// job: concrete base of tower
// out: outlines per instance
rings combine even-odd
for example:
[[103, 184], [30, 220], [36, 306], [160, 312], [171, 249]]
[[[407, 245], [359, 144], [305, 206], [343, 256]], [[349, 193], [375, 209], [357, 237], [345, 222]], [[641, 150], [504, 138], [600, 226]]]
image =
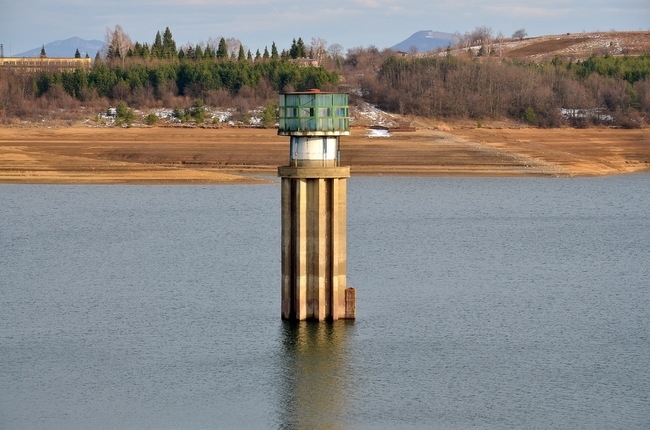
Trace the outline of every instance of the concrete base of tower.
[[347, 287], [345, 291], [345, 298], [346, 302], [345, 311], [345, 319], [356, 319], [356, 289], [351, 287]]
[[355, 291], [346, 286], [346, 180], [349, 175], [349, 168], [335, 167], [281, 167], [278, 172], [281, 177], [282, 198], [282, 318], [292, 320], [335, 320], [355, 317]]

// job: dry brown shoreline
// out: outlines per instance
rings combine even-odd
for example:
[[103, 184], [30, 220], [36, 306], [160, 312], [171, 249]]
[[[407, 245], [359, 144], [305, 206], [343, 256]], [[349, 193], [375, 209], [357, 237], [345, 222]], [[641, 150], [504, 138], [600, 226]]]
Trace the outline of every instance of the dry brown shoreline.
[[[277, 135], [274, 129], [227, 128], [213, 129], [191, 128], [107, 128], [73, 127], [62, 128], [0, 127], [0, 183], [105, 184], [202, 184], [263, 183], [265, 179], [255, 178], [254, 174], [276, 175], [277, 166], [286, 164], [288, 155], [288, 139]], [[581, 129], [487, 128], [444, 127], [445, 131], [432, 127], [423, 127], [414, 132], [392, 133], [390, 137], [374, 138], [368, 137], [366, 128], [358, 127], [341, 140], [342, 163], [351, 166], [352, 175], [391, 174], [395, 175], [486, 176], [590, 176], [644, 172], [650, 172], [650, 130], [627, 130], [603, 128]]]

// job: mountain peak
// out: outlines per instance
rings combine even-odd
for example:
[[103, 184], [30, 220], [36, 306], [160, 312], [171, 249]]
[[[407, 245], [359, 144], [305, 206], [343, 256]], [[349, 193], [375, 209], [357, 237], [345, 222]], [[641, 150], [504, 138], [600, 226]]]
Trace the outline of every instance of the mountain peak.
[[[94, 58], [98, 51], [100, 51], [104, 46], [104, 42], [96, 40], [87, 40], [77, 37], [72, 37], [67, 39], [54, 41], [44, 45], [46, 55], [51, 58], [62, 57], [74, 57], [77, 49], [78, 49], [82, 57], [85, 57], [87, 53], [90, 58]], [[20, 53], [13, 55], [16, 57], [39, 57], [43, 46], [42, 46]]]
[[423, 30], [415, 33], [403, 41], [389, 48], [394, 51], [413, 52], [425, 52], [435, 50], [441, 48], [445, 48], [454, 44], [454, 34], [430, 30]]

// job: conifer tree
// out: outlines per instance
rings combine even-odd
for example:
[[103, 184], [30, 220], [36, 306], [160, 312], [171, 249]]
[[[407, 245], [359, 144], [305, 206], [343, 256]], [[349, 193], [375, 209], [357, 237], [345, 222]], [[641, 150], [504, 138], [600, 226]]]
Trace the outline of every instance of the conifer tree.
[[205, 49], [204, 52], [204, 58], [211, 59], [215, 58], [216, 55], [212, 47], [208, 44]]
[[81, 58], [81, 55], [77, 47], [74, 57], [75, 58]]
[[262, 111], [262, 124], [266, 127], [272, 127], [277, 123], [278, 107], [276, 101], [269, 101], [266, 105]]
[[297, 42], [297, 52], [298, 56], [295, 58], [303, 58], [307, 56], [306, 47], [306, 46], [301, 37], [300, 36]]
[[271, 54], [271, 59], [279, 59], [279, 55], [275, 42], [272, 43]]
[[297, 51], [298, 50], [297, 45], [297, 43], [295, 37], [292, 41], [292, 43], [289, 52], [289, 56], [294, 59], [297, 58], [298, 58]]
[[290, 50], [288, 54], [290, 58], [295, 59], [299, 58], [303, 58], [307, 56], [306, 49], [306, 47], [304, 43], [300, 37], [297, 42], [296, 39], [293, 39], [292, 44]]
[[46, 54], [45, 49], [43, 44], [42, 47], [40, 54], [40, 58], [46, 58]]
[[270, 56], [267, 48], [266, 46], [264, 50], [263, 57], [261, 58], [265, 59], [265, 60], [270, 58]]
[[238, 61], [244, 61], [246, 58], [245, 52], [242, 44], [239, 45], [238, 57]]
[[144, 44], [139, 43], [141, 42], [136, 42], [133, 48], [133, 56], [141, 58], [145, 58], [149, 57], [150, 53], [149, 47], [146, 43]]
[[163, 34], [162, 41], [162, 54], [163, 58], [173, 58], [176, 54], [176, 44], [173, 39], [172, 34], [168, 26]]
[[154, 42], [151, 48], [151, 53], [152, 57], [158, 58], [162, 58], [163, 52], [163, 47], [162, 38], [159, 31], [156, 34]]
[[224, 38], [222, 37], [219, 42], [217, 50], [216, 57], [219, 59], [226, 59], [228, 56], [228, 50], [226, 42]]

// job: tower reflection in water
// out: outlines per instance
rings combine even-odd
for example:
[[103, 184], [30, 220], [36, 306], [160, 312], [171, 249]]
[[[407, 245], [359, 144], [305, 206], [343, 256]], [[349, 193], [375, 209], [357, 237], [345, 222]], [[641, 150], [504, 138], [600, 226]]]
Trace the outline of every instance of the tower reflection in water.
[[282, 323], [283, 337], [282, 360], [283, 364], [279, 411], [281, 428], [292, 429], [343, 428], [348, 414], [351, 393], [353, 382], [350, 378], [350, 359], [347, 347], [347, 339], [353, 334], [354, 322], [350, 320], [340, 320], [335, 322], [286, 321]]

